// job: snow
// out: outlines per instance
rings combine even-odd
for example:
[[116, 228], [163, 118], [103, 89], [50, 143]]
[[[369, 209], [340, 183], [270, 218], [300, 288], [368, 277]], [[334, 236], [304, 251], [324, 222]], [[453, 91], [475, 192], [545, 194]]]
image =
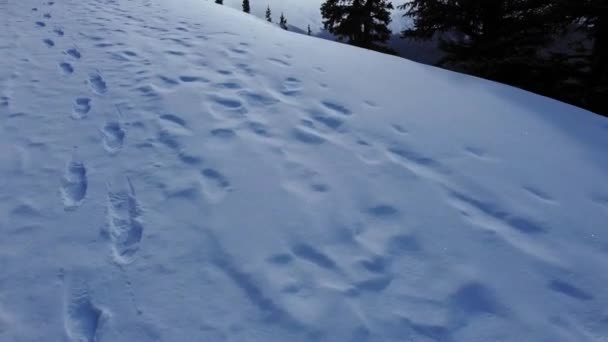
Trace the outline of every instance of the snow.
[[603, 341], [608, 335], [608, 233], [605, 222], [608, 218], [608, 121], [589, 112], [510, 87], [414, 63], [407, 60], [283, 31], [254, 17], [205, 1], [0, 0], [0, 333], [0, 341]]

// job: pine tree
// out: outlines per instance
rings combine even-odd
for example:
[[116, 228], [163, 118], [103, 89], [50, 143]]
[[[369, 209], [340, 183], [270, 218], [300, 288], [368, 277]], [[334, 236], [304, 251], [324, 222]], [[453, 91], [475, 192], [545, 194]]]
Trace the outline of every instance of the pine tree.
[[344, 40], [353, 45], [374, 49], [383, 49], [377, 44], [384, 43], [390, 38], [391, 32], [388, 26], [391, 21], [390, 12], [393, 8], [392, 3], [387, 0], [327, 0], [321, 7], [324, 28], [336, 36], [340, 40]]
[[284, 30], [288, 30], [287, 21], [283, 13], [281, 13], [280, 20], [280, 27], [284, 29]]
[[438, 37], [440, 49], [446, 54], [439, 64], [454, 69], [520, 86], [525, 79], [529, 88], [541, 88], [541, 84], [530, 84], [542, 78], [533, 75], [547, 73], [546, 65], [539, 52], [550, 43], [552, 36], [552, 28], [547, 9], [552, 0], [413, 0], [398, 7], [406, 11], [405, 16], [413, 19], [413, 25], [402, 32], [403, 37], [419, 40], [429, 40]]
[[250, 5], [249, 0], [243, 0], [242, 5], [243, 11], [246, 13], [250, 13]]
[[311, 36], [312, 34], [311, 28], [310, 25], [308, 25], [307, 30], [307, 35]]
[[223, 5], [223, 0], [215, 0], [215, 3], [218, 4]]
[[266, 19], [268, 22], [272, 22], [272, 13], [270, 8], [268, 4], [268, 6], [265, 14]]
[[600, 114], [608, 116], [608, 106], [606, 99], [608, 95], [608, 3], [604, 0], [562, 0], [554, 4], [555, 14], [559, 19], [564, 32], [568, 35], [583, 35], [575, 41], [576, 45], [572, 47], [565, 53], [558, 53], [557, 56], [559, 61], [566, 65], [567, 82], [558, 83], [569, 85], [569, 89], [562, 89], [563, 93], [570, 95], [570, 102], [577, 104], [577, 100], [581, 101], [582, 105]]

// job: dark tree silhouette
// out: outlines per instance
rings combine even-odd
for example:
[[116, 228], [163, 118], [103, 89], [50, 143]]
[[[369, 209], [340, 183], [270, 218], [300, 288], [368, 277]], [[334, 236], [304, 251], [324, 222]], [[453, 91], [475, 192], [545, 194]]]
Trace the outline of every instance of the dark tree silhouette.
[[250, 13], [250, 5], [249, 0], [243, 0], [242, 5], [243, 11], [246, 13]]
[[215, 3], [218, 4], [223, 5], [223, 0], [215, 0]]
[[601, 114], [608, 115], [608, 105], [604, 104], [608, 95], [608, 2], [604, 0], [413, 0], [399, 6], [414, 23], [402, 33], [403, 37], [418, 40], [437, 39], [445, 57], [437, 64], [445, 67], [513, 85], [590, 109]]
[[312, 35], [312, 32], [309, 24], [307, 27], [307, 35], [310, 35], [308, 36]]
[[562, 62], [561, 67], [565, 64], [569, 81], [560, 84], [570, 85], [567, 89], [563, 89], [563, 93], [570, 95], [572, 101], [581, 100], [583, 105], [598, 113], [608, 116], [608, 65], [608, 2], [604, 0], [558, 0], [554, 5], [554, 12], [559, 19], [566, 36], [582, 36], [581, 39], [575, 39], [569, 51], [556, 54], [558, 60]]
[[265, 17], [268, 22], [272, 22], [272, 13], [270, 8], [268, 4], [268, 6], [265, 14]]
[[375, 49], [383, 49], [377, 44], [384, 43], [390, 38], [391, 32], [388, 26], [391, 23], [390, 12], [393, 8], [392, 3], [386, 0], [327, 0], [321, 7], [321, 12], [323, 19], [323, 26], [331, 33], [338, 37], [339, 40], [345, 40], [350, 44], [366, 48]]
[[280, 27], [284, 29], [284, 30], [288, 30], [287, 21], [283, 13], [281, 13], [280, 20], [280, 24], [279, 22]]

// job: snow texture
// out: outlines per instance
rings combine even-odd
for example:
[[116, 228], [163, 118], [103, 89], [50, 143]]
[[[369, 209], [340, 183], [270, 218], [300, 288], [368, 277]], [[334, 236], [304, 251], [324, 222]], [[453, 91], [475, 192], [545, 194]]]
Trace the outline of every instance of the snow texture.
[[608, 335], [608, 153], [608, 121], [583, 110], [513, 88], [396, 58], [281, 30], [254, 17], [202, 0], [0, 0], [0, 311], [0, 341], [605, 341]]

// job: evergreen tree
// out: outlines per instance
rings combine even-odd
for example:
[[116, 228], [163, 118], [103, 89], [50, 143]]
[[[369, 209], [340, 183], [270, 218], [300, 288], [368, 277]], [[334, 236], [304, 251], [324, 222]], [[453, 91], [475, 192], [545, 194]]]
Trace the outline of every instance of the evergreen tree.
[[582, 35], [582, 37], [575, 40], [575, 45], [570, 47], [568, 51], [555, 54], [562, 66], [566, 65], [566, 82], [557, 83], [567, 85], [568, 89], [562, 89], [562, 93], [570, 95], [570, 102], [576, 103], [577, 99], [582, 101], [582, 105], [598, 113], [608, 116], [608, 105], [606, 100], [608, 96], [608, 3], [604, 0], [560, 0], [554, 4], [554, 11], [559, 20], [566, 35], [565, 40], [568, 40], [568, 35]]
[[387, 0], [327, 0], [321, 7], [324, 28], [336, 36], [340, 40], [344, 40], [351, 44], [362, 47], [374, 49], [383, 49], [377, 43], [384, 43], [390, 38], [391, 32], [388, 26], [391, 23], [390, 12], [393, 8], [392, 4]]
[[250, 5], [249, 0], [243, 0], [242, 5], [243, 11], [246, 13], [250, 13]]
[[265, 14], [266, 19], [268, 22], [272, 22], [272, 13], [270, 8], [268, 4], [268, 6]]
[[288, 30], [287, 21], [283, 13], [281, 13], [280, 20], [280, 27], [284, 29], [284, 30]]
[[553, 36], [549, 10], [550, 0], [413, 0], [398, 7], [406, 11], [405, 16], [413, 19], [413, 26], [402, 32], [403, 37], [421, 40], [439, 39], [439, 48], [446, 54], [438, 64], [454, 69], [520, 86], [524, 81], [529, 89], [539, 89], [543, 86], [540, 80], [548, 73], [547, 64], [539, 52], [549, 44]]
[[311, 30], [310, 25], [308, 25], [307, 30], [307, 35], [311, 36], [312, 35], [312, 31]]
[[215, 3], [218, 4], [223, 5], [223, 0], [215, 0]]

